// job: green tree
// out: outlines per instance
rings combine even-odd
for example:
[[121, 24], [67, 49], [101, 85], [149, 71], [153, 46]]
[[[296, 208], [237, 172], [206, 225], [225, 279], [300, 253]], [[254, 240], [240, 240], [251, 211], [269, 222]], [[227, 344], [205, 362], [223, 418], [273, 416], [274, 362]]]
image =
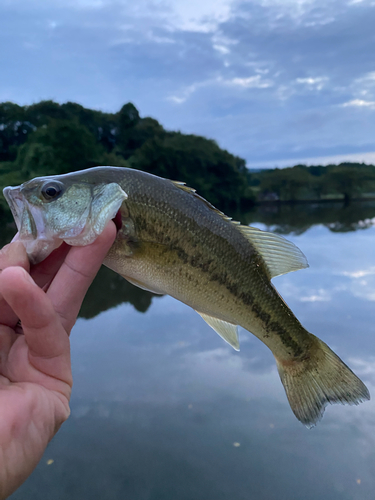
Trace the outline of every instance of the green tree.
[[174, 180], [179, 180], [196, 189], [198, 193], [223, 210], [236, 210], [244, 200], [253, 200], [252, 192], [248, 185], [245, 161], [219, 148], [215, 142], [195, 135], [184, 135], [180, 133], [166, 133], [146, 141], [134, 154], [128, 161], [132, 167]]
[[26, 141], [29, 135], [35, 128], [31, 123], [26, 120], [24, 108], [13, 103], [7, 102], [0, 104], [0, 162], [5, 161], [14, 161], [17, 155], [17, 148]]
[[368, 185], [372, 185], [375, 178], [375, 173], [368, 169], [364, 168], [346, 165], [339, 165], [337, 166], [332, 166], [329, 168], [324, 180], [327, 191], [335, 192], [343, 195], [345, 202], [348, 203], [353, 198], [361, 195], [361, 194]]
[[253, 192], [249, 182], [249, 174], [244, 161], [219, 148], [215, 142], [201, 137], [165, 131], [158, 121], [149, 117], [141, 118], [138, 111], [132, 103], [125, 104], [118, 113], [104, 113], [100, 111], [88, 109], [76, 103], [69, 102], [61, 105], [52, 101], [43, 101], [32, 105], [22, 107], [12, 103], [4, 103], [0, 105], [0, 162], [8, 166], [0, 171], [0, 176], [10, 172], [14, 180], [17, 171], [23, 181], [35, 176], [63, 173], [82, 169], [96, 165], [112, 165], [125, 166], [128, 159], [133, 167], [163, 176], [184, 181], [213, 203], [224, 210], [234, 211], [243, 205], [254, 202]]
[[104, 150], [87, 128], [75, 121], [61, 120], [50, 120], [49, 124], [39, 128], [19, 150], [17, 159], [17, 163], [25, 177], [29, 178], [38, 175], [50, 175], [56, 173], [60, 174], [83, 169], [93, 166], [99, 163], [99, 159], [103, 156]]
[[309, 181], [309, 174], [305, 166], [297, 166], [292, 168], [278, 169], [266, 172], [261, 176], [260, 185], [260, 190], [263, 195], [267, 193], [274, 193], [278, 196], [280, 200], [296, 201], [301, 198], [304, 192], [308, 191]]

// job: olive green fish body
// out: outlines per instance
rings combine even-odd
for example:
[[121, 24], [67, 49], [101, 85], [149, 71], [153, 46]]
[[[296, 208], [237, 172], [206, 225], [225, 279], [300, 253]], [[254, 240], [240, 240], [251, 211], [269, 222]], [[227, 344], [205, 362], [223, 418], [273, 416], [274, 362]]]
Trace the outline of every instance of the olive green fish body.
[[98, 167], [75, 173], [34, 179], [16, 188], [5, 188], [4, 194], [11, 208], [19, 231], [18, 237], [24, 244], [32, 262], [39, 262], [63, 241], [73, 245], [90, 244], [104, 228], [108, 220], [120, 213], [121, 223], [116, 239], [104, 262], [109, 267], [136, 285], [157, 293], [170, 295], [195, 309], [212, 328], [236, 349], [238, 349], [237, 324], [254, 334], [270, 348], [275, 357], [279, 373], [292, 409], [299, 420], [311, 428], [321, 417], [328, 403], [356, 404], [370, 398], [367, 388], [324, 342], [305, 330], [272, 285], [271, 279], [275, 276], [307, 267], [306, 259], [300, 250], [282, 237], [233, 222], [185, 185], [132, 169], [109, 167]]
[[204, 200], [191, 191], [172, 182], [146, 176], [144, 180], [137, 179], [129, 184], [129, 177], [119, 182], [128, 196], [121, 209], [123, 225], [105, 263], [116, 272], [149, 290], [170, 295], [190, 306], [197, 311], [243, 327], [257, 336], [271, 349], [276, 356], [286, 360], [304, 356], [311, 343], [309, 336], [274, 288], [268, 276], [263, 259], [251, 243], [241, 232], [238, 225], [225, 218]]

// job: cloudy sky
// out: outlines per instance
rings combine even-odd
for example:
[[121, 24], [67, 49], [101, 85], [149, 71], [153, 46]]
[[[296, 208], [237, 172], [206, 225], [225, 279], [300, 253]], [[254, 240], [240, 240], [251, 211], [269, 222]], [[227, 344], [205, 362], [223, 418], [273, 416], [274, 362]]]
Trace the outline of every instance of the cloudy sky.
[[117, 111], [125, 102], [132, 101], [143, 115], [155, 117], [168, 129], [204, 135], [214, 139], [223, 147], [247, 160], [249, 166], [280, 166], [305, 160], [310, 163], [345, 159], [375, 161], [375, 0], [39, 0], [0, 0], [0, 101], [10, 100], [22, 104], [29, 104], [44, 99], [79, 102], [85, 106], [108, 111]]

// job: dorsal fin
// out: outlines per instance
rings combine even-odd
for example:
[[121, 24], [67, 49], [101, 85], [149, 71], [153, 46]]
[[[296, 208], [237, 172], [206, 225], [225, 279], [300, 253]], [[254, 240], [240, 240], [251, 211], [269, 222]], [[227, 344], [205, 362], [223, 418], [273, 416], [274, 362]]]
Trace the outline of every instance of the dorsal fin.
[[243, 226], [238, 222], [233, 220], [222, 212], [214, 207], [211, 203], [196, 193], [194, 189], [187, 186], [183, 182], [171, 181], [175, 186], [192, 195], [202, 201], [213, 211], [222, 217], [225, 221], [234, 225], [247, 239], [256, 249], [263, 259], [269, 274], [270, 279], [277, 276], [308, 267], [307, 259], [298, 247], [281, 236], [249, 226]]
[[200, 200], [202, 202], [210, 209], [215, 212], [226, 220], [230, 221], [232, 220], [231, 218], [227, 216], [213, 205], [207, 200], [203, 197], [197, 193], [195, 189], [187, 186], [184, 182], [176, 181], [171, 181], [176, 187], [192, 195], [196, 198]]
[[307, 259], [300, 249], [293, 243], [278, 235], [252, 227], [239, 225], [238, 228], [242, 233], [251, 243], [256, 249], [262, 257], [268, 270], [270, 278], [308, 267]]
[[196, 193], [196, 190], [187, 186], [186, 183], [178, 181], [171, 181], [175, 186], [187, 192], [192, 193]]

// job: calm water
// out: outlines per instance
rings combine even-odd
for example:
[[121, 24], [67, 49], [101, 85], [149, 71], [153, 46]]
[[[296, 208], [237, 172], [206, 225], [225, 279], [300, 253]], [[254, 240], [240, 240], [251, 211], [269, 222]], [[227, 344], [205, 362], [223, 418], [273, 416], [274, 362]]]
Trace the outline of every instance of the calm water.
[[[375, 402], [371, 401], [357, 407], [329, 406], [323, 419], [315, 429], [307, 430], [296, 420], [289, 407], [271, 354], [265, 346], [248, 332], [241, 330], [241, 352], [237, 353], [217, 336], [194, 311], [169, 297], [155, 297], [136, 289], [104, 270], [87, 299], [72, 336], [74, 380], [71, 417], [51, 443], [36, 471], [11, 499], [15, 500], [116, 499], [143, 500], [300, 500], [373, 499], [375, 488]], [[263, 229], [266, 225], [283, 232], [304, 251], [311, 268], [274, 279], [274, 284], [305, 327], [328, 343], [366, 383], [375, 399], [375, 207], [370, 205], [344, 208], [339, 206], [286, 208], [283, 213], [270, 209], [247, 215], [247, 219]]]

